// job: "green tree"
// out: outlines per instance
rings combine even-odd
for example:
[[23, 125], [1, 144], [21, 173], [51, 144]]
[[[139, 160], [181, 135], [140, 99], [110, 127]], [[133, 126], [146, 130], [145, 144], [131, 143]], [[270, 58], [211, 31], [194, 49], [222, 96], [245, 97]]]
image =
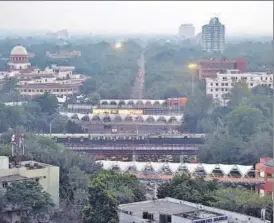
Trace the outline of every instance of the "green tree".
[[117, 202], [115, 198], [112, 193], [108, 190], [106, 188], [106, 184], [105, 184], [97, 179], [93, 179], [89, 188], [89, 202], [88, 206], [84, 209], [83, 214], [84, 212], [84, 223], [104, 222], [109, 223], [118, 223], [119, 221], [117, 210]]
[[254, 191], [242, 188], [221, 188], [217, 190], [216, 189], [214, 197], [215, 201], [211, 203], [214, 206], [223, 209], [236, 212], [253, 216], [258, 217], [260, 217], [260, 212], [262, 208], [268, 209], [267, 210], [266, 217], [270, 220], [271, 220], [270, 215], [272, 210], [268, 207], [270, 207], [272, 202], [271, 197], [267, 196], [261, 197]]
[[96, 80], [92, 79], [87, 79], [81, 87], [80, 90], [81, 94], [87, 95], [96, 91], [97, 87], [96, 89]]
[[183, 131], [188, 132], [195, 133], [202, 132], [203, 127], [201, 122], [203, 118], [207, 117], [212, 111], [213, 109], [212, 99], [208, 96], [207, 96], [203, 93], [198, 91], [195, 91], [195, 95], [191, 96], [186, 103], [185, 107], [184, 118], [182, 125], [182, 127]]
[[100, 171], [100, 173], [96, 175], [96, 179], [97, 179], [102, 182], [106, 185], [106, 189], [110, 191], [112, 193], [119, 204], [124, 203], [128, 203], [141, 201], [145, 200], [145, 189], [144, 187], [134, 175], [125, 173], [123, 174], [117, 173], [113, 171]]
[[82, 133], [84, 132], [82, 127], [74, 122], [69, 120], [66, 125], [66, 131], [69, 133]]
[[0, 105], [0, 132], [4, 132], [8, 130], [9, 128], [13, 128], [13, 129], [26, 123], [26, 117], [23, 108], [19, 106], [10, 106]]
[[241, 82], [236, 82], [235, 81], [234, 86], [231, 91], [229, 105], [232, 108], [236, 108], [238, 106], [251, 95], [250, 90], [249, 90], [247, 85], [246, 82], [240, 81]]
[[8, 144], [0, 144], [0, 156], [11, 156], [11, 146]]
[[8, 78], [10, 79], [6, 79], [2, 88], [1, 91], [6, 93], [10, 93], [15, 90], [16, 86], [16, 85], [18, 81], [16, 78]]
[[58, 107], [58, 103], [57, 98], [53, 95], [46, 93], [44, 93], [44, 94], [34, 99], [34, 102], [37, 102], [41, 108], [41, 111], [45, 113], [47, 113], [51, 115], [55, 113]]
[[232, 111], [229, 115], [228, 120], [228, 130], [231, 135], [235, 136], [239, 136], [246, 140], [249, 137], [257, 132], [258, 132], [259, 128], [258, 128], [262, 121], [263, 116], [261, 111], [259, 109], [251, 107], [243, 106], [241, 106]]
[[241, 158], [240, 163], [243, 164], [248, 165], [258, 163], [260, 157], [271, 157], [272, 155], [272, 146], [273, 148], [272, 136], [267, 132], [259, 131], [259, 132], [253, 135], [248, 142], [245, 143], [243, 148], [242, 149], [240, 154]]
[[214, 191], [217, 189], [217, 185], [215, 182], [211, 181], [207, 182], [208, 181], [201, 180], [191, 179], [191, 177], [187, 175], [181, 175], [183, 176], [178, 176], [174, 177], [171, 181], [160, 185], [157, 192], [159, 198], [170, 197], [178, 199], [196, 203], [200, 203], [206, 205], [210, 204], [209, 203], [214, 201], [213, 196]]
[[241, 163], [242, 159], [241, 152], [244, 146], [242, 141], [238, 137], [232, 136], [231, 135], [227, 133], [225, 129], [219, 129], [219, 130], [208, 136], [204, 145], [201, 146], [199, 150], [198, 157], [201, 162], [208, 163], [222, 163], [226, 164], [233, 163]]
[[20, 210], [22, 214], [21, 219], [22, 222], [40, 222], [45, 220], [49, 218], [53, 212], [54, 205], [48, 193], [44, 191], [42, 187], [38, 183], [31, 181], [25, 181], [23, 182], [14, 182], [10, 185], [7, 188], [6, 196], [7, 200], [7, 209], [11, 204], [11, 207]]

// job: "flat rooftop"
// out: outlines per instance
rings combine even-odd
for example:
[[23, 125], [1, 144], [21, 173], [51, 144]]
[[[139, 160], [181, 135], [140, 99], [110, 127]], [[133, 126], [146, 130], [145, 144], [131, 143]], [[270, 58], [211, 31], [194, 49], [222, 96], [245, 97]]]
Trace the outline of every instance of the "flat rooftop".
[[13, 165], [15, 164], [11, 162], [9, 163], [10, 165], [10, 169], [17, 169], [21, 168], [32, 169], [41, 169], [52, 166], [52, 165], [47, 164], [43, 163], [42, 163], [35, 161], [29, 160], [31, 161], [23, 161], [18, 164], [19, 165]]
[[12, 175], [2, 176], [0, 178], [0, 182], [10, 182], [21, 181], [25, 181], [35, 179], [40, 178], [42, 177], [25, 177], [18, 174], [14, 174], [16, 175]]
[[167, 214], [174, 215], [180, 213], [185, 213], [197, 210], [198, 209], [184, 204], [179, 204], [162, 199], [158, 199], [158, 200], [143, 202], [132, 203], [124, 205], [119, 206], [119, 209], [125, 211], [132, 212], [134, 216], [138, 216], [142, 218], [143, 212], [147, 212], [155, 214]]
[[28, 180], [29, 178], [16, 174], [15, 175], [11, 175], [5, 176], [0, 177], [0, 182], [12, 182], [17, 181]]
[[204, 210], [200, 210], [198, 209], [195, 211], [188, 212], [176, 214], [174, 215], [178, 216], [192, 220], [197, 220], [209, 218], [213, 218], [221, 216], [224, 216], [221, 214], [217, 213]]
[[141, 202], [133, 203], [129, 204], [121, 205], [118, 208], [124, 212], [131, 212], [133, 216], [141, 217], [142, 219], [143, 213], [144, 212], [146, 212], [154, 214], [154, 218], [157, 222], [158, 217], [160, 214], [164, 214], [173, 215], [192, 220], [198, 220], [202, 219], [220, 217], [222, 216], [227, 217], [223, 214], [221, 214], [214, 212], [205, 210], [198, 207], [200, 205], [194, 206], [192, 204], [192, 206], [186, 203], [180, 202], [172, 202], [171, 200], [165, 199], [160, 199], [156, 200]]

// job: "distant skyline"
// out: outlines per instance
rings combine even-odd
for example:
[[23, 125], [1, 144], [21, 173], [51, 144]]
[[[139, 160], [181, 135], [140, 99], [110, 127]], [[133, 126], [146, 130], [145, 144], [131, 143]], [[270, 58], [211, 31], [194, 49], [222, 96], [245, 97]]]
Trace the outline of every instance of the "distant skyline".
[[214, 17], [218, 17], [221, 23], [226, 25], [226, 35], [273, 35], [273, 1], [219, 1], [221, 2], [205, 1], [201, 2], [197, 1], [190, 2], [186, 1], [134, 1], [130, 2], [112, 1], [79, 1], [75, 2], [71, 1], [37, 1], [32, 2], [0, 1], [0, 29], [11, 29], [49, 31], [54, 32], [63, 29], [67, 29], [71, 32], [101, 34], [178, 34], [179, 25], [186, 23], [191, 23], [195, 26], [196, 34], [201, 32], [201, 27], [209, 22], [210, 18]]

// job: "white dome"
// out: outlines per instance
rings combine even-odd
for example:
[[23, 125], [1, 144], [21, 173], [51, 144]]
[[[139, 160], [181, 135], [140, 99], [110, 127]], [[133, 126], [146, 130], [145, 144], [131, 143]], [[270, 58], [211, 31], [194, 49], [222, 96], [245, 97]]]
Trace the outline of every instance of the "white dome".
[[15, 46], [11, 51], [10, 55], [14, 56], [19, 55], [28, 55], [28, 53], [25, 47], [21, 46]]

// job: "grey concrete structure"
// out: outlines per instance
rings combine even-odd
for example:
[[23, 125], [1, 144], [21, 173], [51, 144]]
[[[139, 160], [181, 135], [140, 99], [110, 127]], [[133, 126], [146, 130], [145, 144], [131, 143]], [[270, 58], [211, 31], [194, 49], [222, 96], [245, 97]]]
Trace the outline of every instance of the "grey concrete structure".
[[119, 205], [119, 215], [120, 223], [143, 223], [147, 222], [164, 223], [201, 223], [205, 222], [212, 223], [233, 223], [231, 222], [240, 223], [266, 223], [267, 221], [261, 219], [224, 210], [205, 206], [193, 203], [175, 199], [171, 198], [163, 198], [165, 199], [160, 199], [134, 203]]

